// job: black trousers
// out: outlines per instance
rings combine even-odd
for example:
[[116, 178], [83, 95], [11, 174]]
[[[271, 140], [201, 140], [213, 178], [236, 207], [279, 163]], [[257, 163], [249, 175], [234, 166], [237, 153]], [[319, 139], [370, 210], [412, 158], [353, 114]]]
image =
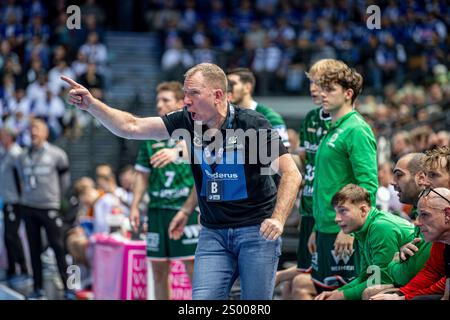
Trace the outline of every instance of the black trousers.
[[23, 215], [25, 222], [30, 250], [31, 262], [33, 271], [34, 289], [43, 289], [42, 268], [41, 255], [42, 249], [41, 228], [42, 226], [45, 230], [50, 247], [54, 250], [59, 273], [65, 289], [67, 286], [67, 269], [68, 267], [65, 258], [65, 254], [63, 242], [62, 219], [58, 211], [53, 209], [40, 209], [23, 206]]
[[4, 205], [4, 225], [5, 229], [4, 236], [5, 247], [7, 252], [8, 264], [7, 275], [8, 277], [16, 275], [16, 266], [18, 266], [20, 274], [28, 274], [24, 252], [21, 240], [18, 233], [19, 228], [22, 220], [21, 216], [21, 209], [19, 205], [6, 203]]

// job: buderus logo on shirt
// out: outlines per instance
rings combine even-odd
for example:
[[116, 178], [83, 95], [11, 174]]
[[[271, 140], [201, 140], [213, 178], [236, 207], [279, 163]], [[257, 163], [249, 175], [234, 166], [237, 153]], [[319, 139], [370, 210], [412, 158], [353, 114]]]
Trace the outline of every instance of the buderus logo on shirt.
[[217, 172], [213, 173], [206, 169], [205, 172], [208, 178], [211, 179], [218, 179], [231, 180], [235, 180], [239, 178], [238, 174], [234, 173], [221, 173]]
[[[223, 181], [227, 180], [227, 183], [222, 183], [221, 194], [217, 197], [222, 201], [231, 201], [240, 200], [248, 198], [246, 183], [246, 179], [243, 161], [239, 161], [243, 156], [241, 151], [232, 150], [234, 151], [225, 151], [231, 153], [234, 161], [231, 163], [220, 163], [214, 165], [214, 169], [204, 161], [200, 164], [203, 174], [201, 191], [200, 196], [207, 197], [207, 192], [208, 182], [213, 181]], [[199, 157], [203, 156], [199, 150], [194, 150], [194, 154]]]

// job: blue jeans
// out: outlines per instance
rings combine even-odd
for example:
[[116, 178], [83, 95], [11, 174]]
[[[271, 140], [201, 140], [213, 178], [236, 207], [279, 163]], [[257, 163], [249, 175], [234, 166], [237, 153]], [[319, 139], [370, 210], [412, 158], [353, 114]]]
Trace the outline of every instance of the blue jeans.
[[228, 299], [233, 282], [240, 276], [241, 294], [241, 300], [271, 300], [273, 296], [275, 276], [281, 251], [281, 237], [274, 241], [267, 240], [259, 234], [260, 224], [236, 228], [214, 229], [202, 227], [200, 233], [195, 256], [192, 296], [194, 300], [223, 300]]

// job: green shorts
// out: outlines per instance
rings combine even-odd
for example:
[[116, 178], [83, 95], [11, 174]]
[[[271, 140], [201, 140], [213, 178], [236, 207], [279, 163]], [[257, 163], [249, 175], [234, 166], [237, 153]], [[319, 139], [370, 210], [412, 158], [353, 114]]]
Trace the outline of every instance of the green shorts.
[[184, 233], [179, 240], [175, 240], [169, 239], [168, 231], [170, 222], [177, 212], [176, 210], [164, 209], [157, 209], [151, 208], [148, 212], [147, 254], [150, 260], [156, 261], [161, 260], [169, 260], [182, 259], [186, 260], [193, 259], [194, 257], [199, 235], [200, 227], [197, 220], [198, 216], [197, 212], [192, 213], [189, 218], [187, 225], [185, 226]]
[[299, 271], [305, 272], [309, 272], [311, 269], [311, 255], [308, 249], [308, 241], [314, 226], [314, 216], [306, 216], [302, 215], [301, 218], [300, 223], [299, 238], [297, 254], [297, 267]]
[[311, 276], [318, 292], [325, 290], [334, 290], [346, 284], [354, 279], [357, 275], [358, 270], [357, 266], [359, 255], [356, 245], [357, 241], [354, 242], [354, 250], [350, 256], [338, 257], [334, 254], [334, 243], [338, 233], [331, 234], [316, 232], [316, 243], [317, 251], [312, 257], [312, 269]]

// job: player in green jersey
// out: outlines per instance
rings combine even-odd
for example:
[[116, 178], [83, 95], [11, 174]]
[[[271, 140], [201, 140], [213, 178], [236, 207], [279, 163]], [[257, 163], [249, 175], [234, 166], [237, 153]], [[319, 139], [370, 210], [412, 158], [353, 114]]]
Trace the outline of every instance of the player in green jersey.
[[362, 89], [362, 76], [341, 61], [333, 60], [331, 64], [317, 80], [319, 86], [323, 110], [331, 115], [331, 123], [317, 150], [315, 159], [313, 203], [314, 229], [308, 242], [309, 251], [313, 254], [311, 276], [304, 275], [296, 277], [295, 286], [297, 291], [302, 294], [302, 299], [310, 299], [325, 289], [330, 290], [340, 287], [353, 279], [356, 275], [357, 255], [353, 246], [353, 237], [343, 233], [335, 222], [335, 212], [331, 204], [331, 197], [344, 186], [349, 183], [353, 183], [363, 187], [370, 193], [372, 201], [375, 201], [375, 196], [378, 186], [377, 175], [376, 142], [371, 128], [353, 108], [354, 101]]
[[[186, 160], [179, 159], [161, 168], [153, 156], [161, 150], [177, 148], [177, 143], [171, 139], [169, 140], [157, 141], [153, 140], [143, 141], [140, 147], [135, 167], [137, 171], [137, 175], [134, 188], [134, 197], [131, 209], [130, 218], [135, 229], [139, 226], [139, 216], [138, 205], [146, 189], [150, 197], [148, 212], [147, 255], [152, 263], [152, 267], [155, 284], [155, 296], [156, 300], [169, 299], [168, 280], [170, 260], [175, 259], [181, 259], [185, 262], [186, 270], [192, 280], [194, 254], [198, 240], [199, 226], [197, 222], [197, 214], [192, 214], [182, 207], [191, 192], [194, 182], [189, 165]], [[157, 109], [160, 116], [179, 109], [183, 107], [183, 99], [184, 95], [181, 83], [175, 82], [163, 82], [157, 88]], [[168, 233], [170, 221], [180, 211], [190, 215], [189, 220], [179, 240], [170, 239]]]
[[[360, 251], [360, 272], [354, 280], [338, 289], [333, 291], [326, 291], [317, 296], [315, 300], [362, 300], [364, 290], [376, 288], [390, 284], [398, 284], [400, 279], [395, 273], [391, 273], [389, 266], [401, 246], [413, 240], [415, 236], [414, 225], [403, 218], [394, 215], [388, 212], [380, 211], [372, 205], [371, 195], [363, 188], [354, 184], [348, 184], [332, 197], [332, 202], [336, 212], [335, 221], [345, 234], [353, 233], [357, 240]], [[408, 282], [423, 267], [429, 256], [430, 245], [424, 247], [413, 257], [414, 262], [410, 264], [406, 262], [402, 264], [397, 263], [397, 268], [407, 275]]]
[[227, 75], [230, 89], [229, 94], [229, 98], [230, 102], [243, 108], [255, 110], [263, 115], [268, 120], [271, 125], [279, 134], [284, 144], [288, 149], [289, 143], [286, 124], [280, 114], [268, 107], [260, 104], [253, 99], [252, 95], [256, 82], [253, 74], [248, 68], [237, 68], [229, 71]]
[[[313, 230], [314, 223], [314, 219], [312, 211], [312, 201], [315, 166], [315, 155], [322, 137], [326, 134], [331, 122], [331, 116], [324, 111], [322, 107], [319, 107], [310, 111], [302, 122], [299, 130], [301, 151], [300, 156], [304, 164], [305, 171], [304, 184], [300, 204], [299, 212], [301, 216], [299, 234], [299, 240], [297, 254], [297, 266], [296, 266], [277, 272], [277, 283], [284, 282], [283, 291], [283, 296], [290, 299], [303, 300], [305, 294], [310, 295], [309, 290], [299, 288], [299, 284], [304, 283], [303, 278], [311, 279], [309, 275], [304, 273], [310, 273], [311, 269], [311, 253], [308, 248], [308, 241]], [[331, 59], [322, 59], [313, 64], [307, 74], [310, 81], [310, 93], [313, 103], [317, 105], [321, 105], [320, 88], [316, 82], [327, 69], [328, 67], [332, 66], [335, 60]]]
[[313, 201], [313, 212], [315, 220], [315, 232], [316, 254], [313, 267], [312, 276], [318, 292], [323, 289], [335, 289], [350, 281], [358, 273], [356, 268], [358, 255], [354, 254], [353, 237], [344, 234], [335, 221], [336, 214], [331, 203], [332, 196], [344, 186], [351, 183], [361, 186], [369, 192], [374, 207], [378, 184], [377, 171], [376, 142], [372, 130], [357, 111], [353, 109], [354, 102], [361, 91], [363, 79], [361, 75], [340, 61], [336, 61], [335, 65], [327, 70], [318, 80], [321, 90], [322, 105], [325, 111], [330, 112], [332, 119], [331, 124], [327, 133], [322, 140], [316, 154], [316, 162]]

